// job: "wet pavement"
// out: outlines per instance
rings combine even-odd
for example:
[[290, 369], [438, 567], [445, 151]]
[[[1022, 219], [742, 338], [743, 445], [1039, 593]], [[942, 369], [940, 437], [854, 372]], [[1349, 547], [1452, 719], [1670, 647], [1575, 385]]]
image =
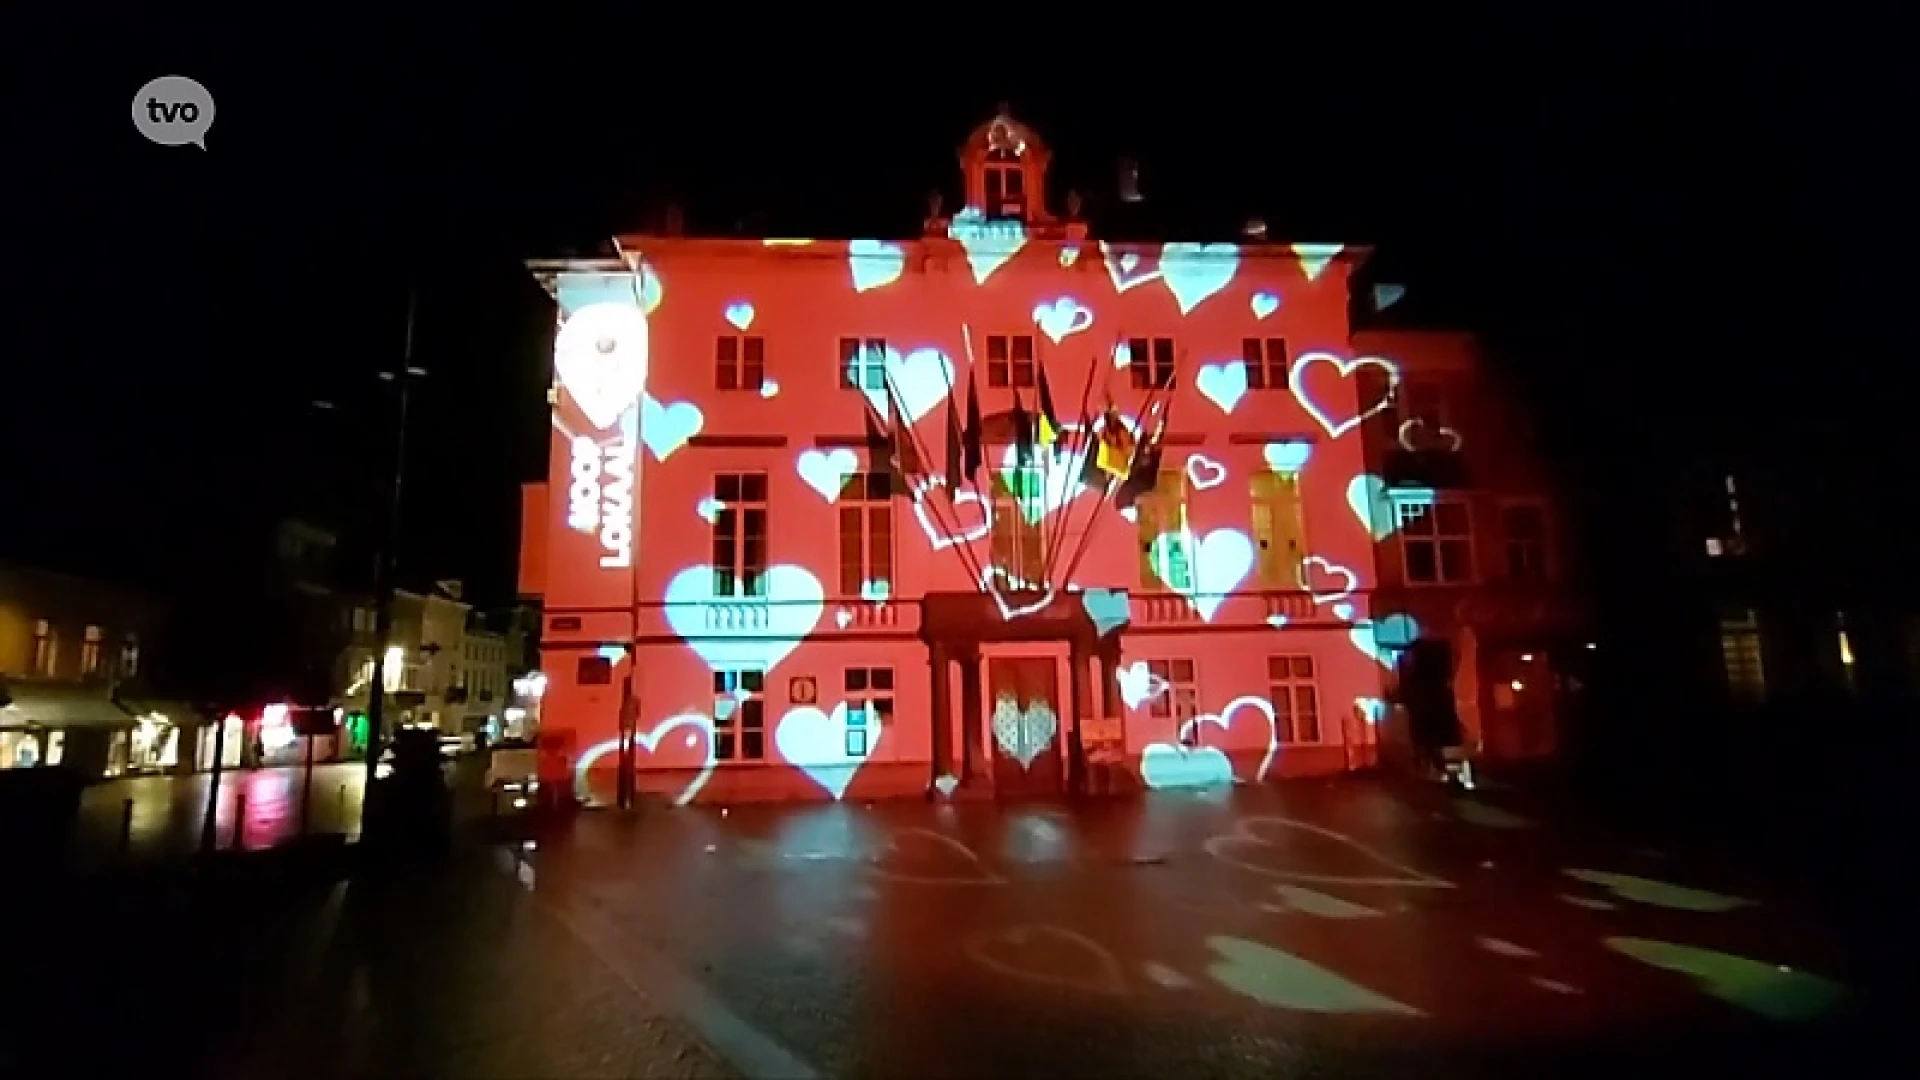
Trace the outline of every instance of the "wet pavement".
[[[74, 848], [83, 865], [97, 866], [128, 857], [140, 860], [167, 859], [198, 851], [212, 773], [127, 777], [90, 786], [83, 795]], [[365, 763], [316, 763], [309, 797], [303, 766], [227, 770], [220, 773], [220, 799], [216, 808], [216, 839], [221, 850], [240, 846], [248, 850], [278, 846], [301, 835], [303, 799], [310, 798], [308, 827], [312, 832], [358, 834]], [[130, 805], [130, 827], [123, 841], [122, 829]]]
[[[190, 892], [133, 901], [98, 917], [169, 930], [166, 968], [93, 939], [73, 1004], [104, 1017], [133, 1008], [167, 1046], [174, 1069], [205, 1076], [1396, 1076], [1577, 1076], [1700, 1068], [1712, 1075], [1802, 1075], [1866, 1060], [1868, 979], [1839, 926], [1757, 881], [1665, 851], [1554, 826], [1510, 791], [1471, 796], [1352, 780], [1073, 806], [879, 804], [589, 813], [525, 846], [509, 841], [408, 881], [338, 885], [216, 900]], [[62, 999], [43, 995], [0, 1016], [29, 1028], [0, 1041], [0, 1075], [44, 1043]], [[87, 1045], [86, 1071], [119, 1063], [117, 1048]]]

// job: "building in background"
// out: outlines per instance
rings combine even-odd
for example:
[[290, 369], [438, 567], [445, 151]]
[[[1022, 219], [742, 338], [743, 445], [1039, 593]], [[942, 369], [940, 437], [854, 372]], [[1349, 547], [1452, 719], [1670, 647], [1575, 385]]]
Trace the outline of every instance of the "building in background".
[[502, 736], [504, 712], [510, 705], [512, 679], [525, 671], [512, 661], [508, 634], [488, 627], [486, 617], [476, 611], [464, 634], [464, 661], [457, 676], [466, 708], [459, 729], [462, 734], [483, 734], [488, 741], [496, 741]]
[[146, 596], [118, 586], [21, 566], [0, 565], [0, 769], [65, 764], [94, 776], [174, 770], [191, 761], [196, 719], [184, 705], [153, 702], [141, 681], [154, 613]]
[[[385, 670], [387, 722], [393, 726], [422, 726], [457, 735], [463, 728], [468, 708], [460, 675], [467, 658], [466, 635], [472, 608], [459, 598], [458, 582], [446, 582], [424, 592], [396, 589]], [[362, 731], [372, 688], [373, 652], [376, 644], [374, 598], [357, 596], [339, 614], [347, 635], [347, 646], [337, 654], [333, 704], [342, 710], [349, 726], [359, 725]]]
[[1154, 233], [1138, 220], [1139, 200], [1049, 205], [1049, 150], [1036, 132], [1003, 114], [978, 127], [963, 147], [961, 212], [933, 207], [920, 237], [852, 240], [699, 238], [677, 232], [618, 238], [614, 258], [534, 264], [559, 306], [550, 478], [523, 498], [522, 592], [541, 599], [542, 742], [571, 746], [576, 777], [597, 798], [611, 791], [622, 722], [631, 722], [639, 787], [675, 801], [990, 794], [1207, 786], [1336, 773], [1373, 764], [1400, 660], [1418, 641], [1438, 642], [1468, 665], [1454, 687], [1475, 734], [1497, 754], [1550, 753], [1554, 724], [1518, 707], [1537, 669], [1544, 686], [1578, 614], [1555, 605], [1566, 553], [1553, 546], [1552, 502], [1502, 430], [1509, 406], [1483, 399], [1472, 343], [1460, 337], [1356, 338], [1349, 317], [1349, 281], [1368, 253], [1345, 245]]

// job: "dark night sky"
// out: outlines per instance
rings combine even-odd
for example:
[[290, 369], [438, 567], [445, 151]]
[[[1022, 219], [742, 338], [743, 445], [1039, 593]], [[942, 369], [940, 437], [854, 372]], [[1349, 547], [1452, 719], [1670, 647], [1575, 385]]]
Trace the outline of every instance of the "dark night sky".
[[[1412, 281], [1412, 295], [1535, 351], [1520, 379], [1545, 397], [1569, 454], [1637, 470], [1687, 425], [1764, 449], [1789, 416], [1802, 446], [1858, 426], [1850, 416], [1888, 387], [1886, 367], [1840, 362], [1872, 350], [1872, 325], [1898, 296], [1873, 267], [1871, 196], [1883, 187], [1870, 136], [1886, 106], [1874, 66], [1718, 39], [1485, 53], [1377, 48], [1358, 38], [1293, 59], [1117, 64], [1088, 51], [1049, 63], [1046, 80], [956, 62], [951, 76], [896, 52], [883, 65], [810, 53], [787, 65], [717, 64], [708, 43], [622, 54], [610, 44], [642, 26], [590, 26], [579, 41], [541, 31], [490, 57], [409, 50], [427, 28], [404, 30], [371, 56], [363, 34], [289, 27], [191, 29], [158, 17], [49, 32], [23, 73], [48, 103], [12, 141], [14, 191], [0, 278], [4, 488], [0, 555], [178, 581], [252, 520], [329, 499], [364, 542], [391, 413], [372, 374], [399, 354], [407, 275], [422, 281], [417, 360], [433, 372], [419, 396], [408, 479], [406, 563], [416, 575], [465, 577], [486, 601], [511, 596], [518, 483], [541, 473], [549, 308], [518, 262], [591, 248], [610, 232], [642, 225], [663, 193], [684, 198], [694, 225], [816, 235], [911, 232], [931, 187], [954, 187], [956, 144], [1004, 98], [1056, 145], [1058, 183], [1109, 188], [1116, 154], [1138, 155], [1149, 199], [1230, 220], [1260, 212], [1277, 235], [1376, 242], [1383, 274]], [[151, 76], [177, 72], [201, 79], [220, 103], [208, 153], [147, 145], [128, 122], [131, 93]], [[1816, 390], [1801, 369], [1813, 355], [1831, 358]]]

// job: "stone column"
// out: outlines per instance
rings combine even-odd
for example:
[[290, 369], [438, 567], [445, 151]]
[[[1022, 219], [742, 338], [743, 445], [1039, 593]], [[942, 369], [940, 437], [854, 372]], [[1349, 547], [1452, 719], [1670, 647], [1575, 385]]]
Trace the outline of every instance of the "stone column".
[[986, 778], [985, 764], [981, 761], [983, 738], [983, 708], [980, 681], [981, 659], [977, 650], [971, 650], [959, 657], [959, 667], [961, 682], [961, 727], [963, 743], [961, 779], [963, 783], [983, 782]]
[[951, 660], [944, 645], [931, 645], [931, 726], [933, 779], [952, 774], [953, 768], [952, 755]]

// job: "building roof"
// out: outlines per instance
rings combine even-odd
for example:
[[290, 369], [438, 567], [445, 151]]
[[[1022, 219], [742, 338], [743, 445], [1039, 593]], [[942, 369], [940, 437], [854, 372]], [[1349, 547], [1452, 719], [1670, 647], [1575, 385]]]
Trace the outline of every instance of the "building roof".
[[116, 704], [105, 689], [26, 685], [10, 682], [6, 688], [13, 701], [0, 709], [0, 728], [18, 728], [32, 726], [63, 729], [89, 727], [117, 728], [131, 726], [136, 718]]

